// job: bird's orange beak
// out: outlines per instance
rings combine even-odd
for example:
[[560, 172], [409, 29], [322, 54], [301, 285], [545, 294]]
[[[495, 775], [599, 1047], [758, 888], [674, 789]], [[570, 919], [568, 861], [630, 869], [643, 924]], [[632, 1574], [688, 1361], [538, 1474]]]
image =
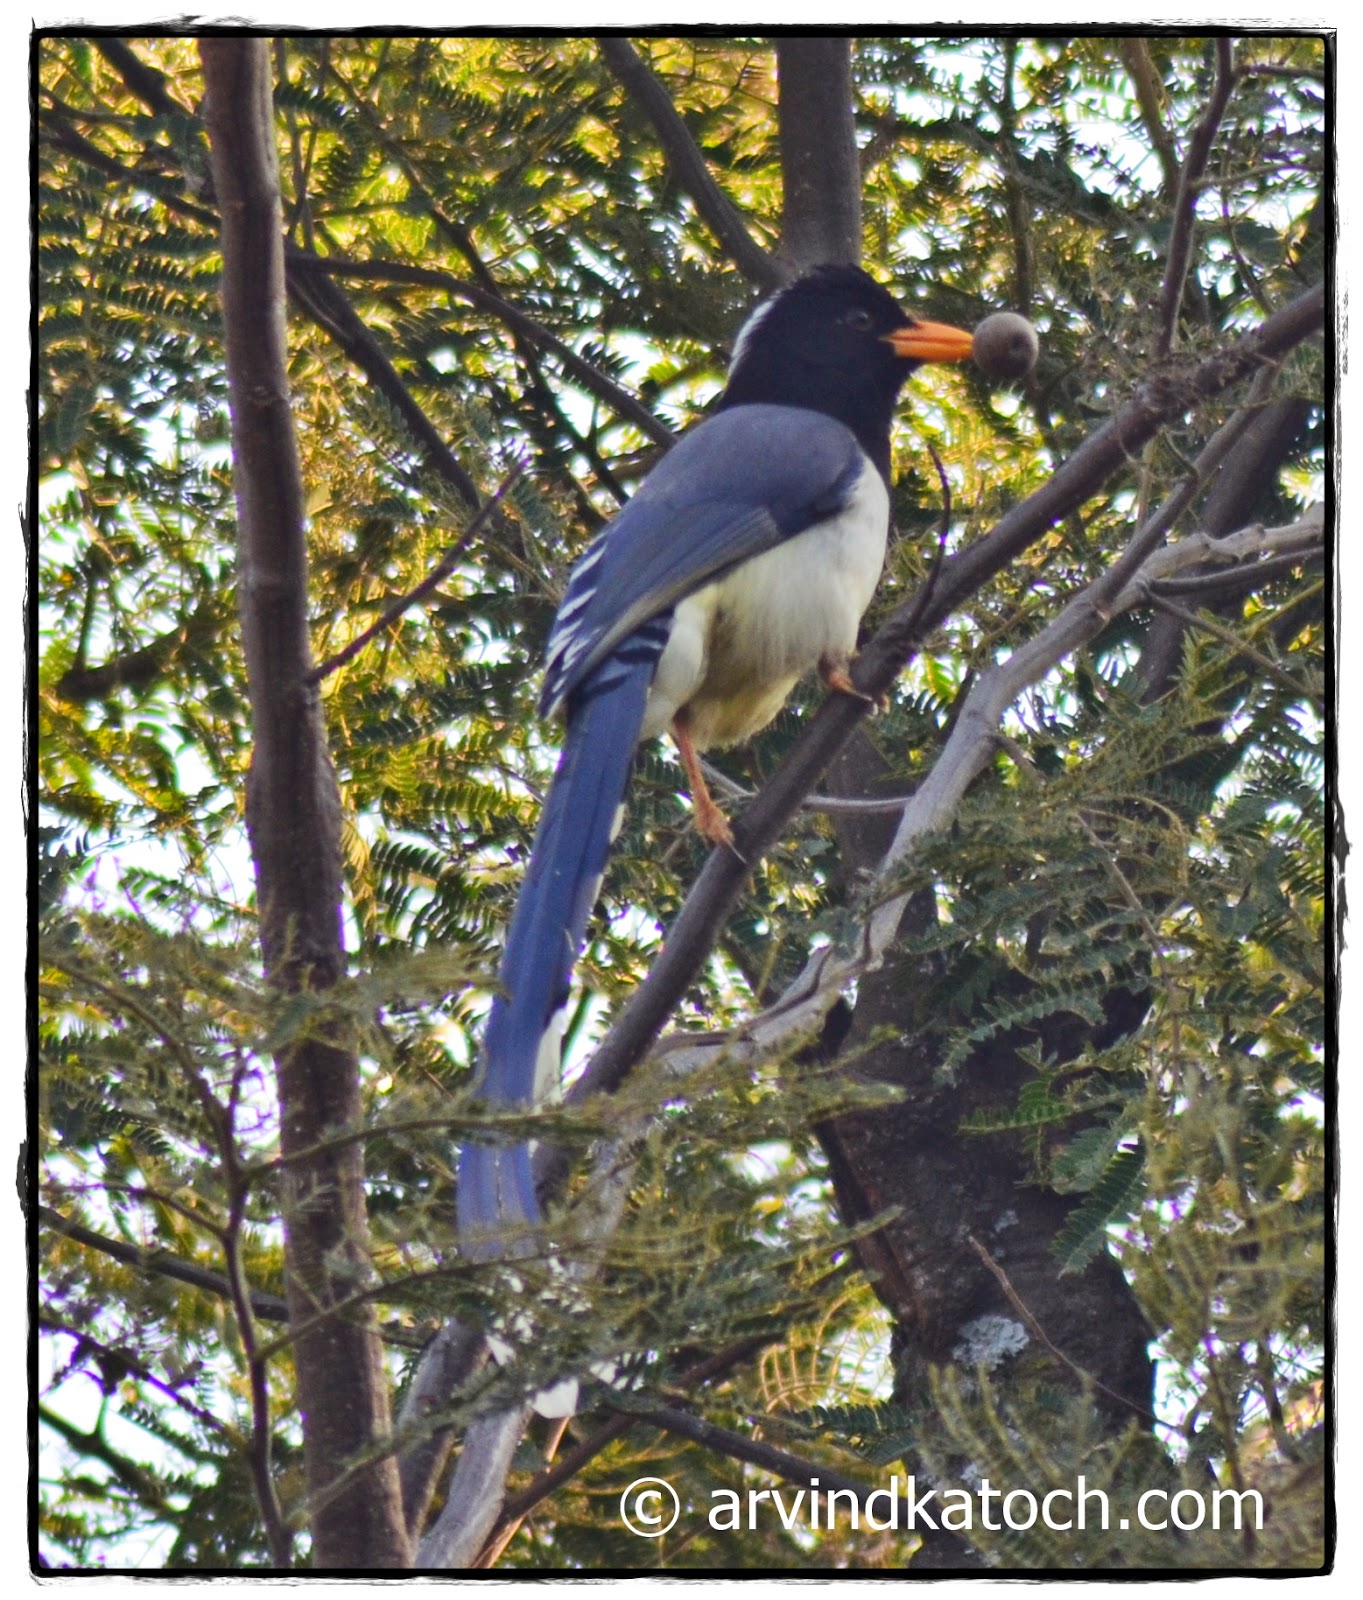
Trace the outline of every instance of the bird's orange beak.
[[908, 324], [883, 337], [900, 357], [918, 362], [951, 362], [969, 359], [974, 352], [974, 334], [947, 324], [919, 320]]

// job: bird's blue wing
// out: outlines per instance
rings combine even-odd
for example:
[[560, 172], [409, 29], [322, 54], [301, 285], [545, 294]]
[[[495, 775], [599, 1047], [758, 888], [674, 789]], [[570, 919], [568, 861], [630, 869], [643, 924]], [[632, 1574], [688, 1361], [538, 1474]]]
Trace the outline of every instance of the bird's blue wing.
[[843, 508], [861, 470], [871, 470], [851, 431], [833, 419], [804, 409], [769, 405], [745, 405], [718, 413], [684, 436], [649, 476], [640, 490], [589, 548], [575, 568], [550, 637], [541, 709], [547, 714], [563, 707], [581, 682], [634, 630], [733, 566], [761, 553]]

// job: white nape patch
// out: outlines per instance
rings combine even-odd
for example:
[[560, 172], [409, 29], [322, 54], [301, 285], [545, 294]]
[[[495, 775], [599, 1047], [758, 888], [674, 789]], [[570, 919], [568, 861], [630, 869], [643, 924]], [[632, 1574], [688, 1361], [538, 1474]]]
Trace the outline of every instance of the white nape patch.
[[731, 358], [729, 371], [731, 375], [739, 369], [746, 355], [756, 331], [785, 291], [779, 292], [757, 306], [744, 321], [736, 338]]

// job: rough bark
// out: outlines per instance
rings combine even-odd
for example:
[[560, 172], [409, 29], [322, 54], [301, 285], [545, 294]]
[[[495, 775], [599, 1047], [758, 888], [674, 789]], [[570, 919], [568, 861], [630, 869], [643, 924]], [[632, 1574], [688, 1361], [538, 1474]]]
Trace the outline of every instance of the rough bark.
[[[303, 491], [287, 382], [282, 224], [267, 41], [232, 37], [202, 41], [214, 180], [222, 212], [223, 302], [240, 559], [239, 606], [253, 726], [253, 757], [247, 792], [247, 821], [256, 873], [262, 949], [269, 981], [285, 992], [324, 991], [342, 976], [340, 796], [327, 748], [317, 689], [311, 686]], [[392, 1456], [359, 1465], [388, 1442], [390, 1419], [380, 1344], [371, 1308], [349, 1304], [369, 1274], [361, 1147], [319, 1148], [328, 1136], [356, 1126], [361, 1114], [357, 1057], [334, 1024], [307, 1024], [277, 1055], [289, 1307], [303, 1426], [314, 1565], [328, 1568], [402, 1566], [408, 1560], [397, 1471]]]

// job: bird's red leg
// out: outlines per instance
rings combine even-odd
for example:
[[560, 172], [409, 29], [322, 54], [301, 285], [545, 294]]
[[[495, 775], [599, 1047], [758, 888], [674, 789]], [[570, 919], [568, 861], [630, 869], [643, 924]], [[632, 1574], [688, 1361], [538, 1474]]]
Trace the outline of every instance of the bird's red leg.
[[701, 769], [699, 756], [692, 739], [683, 712], [674, 719], [672, 729], [682, 764], [688, 778], [692, 797], [694, 822], [697, 829], [712, 845], [733, 846], [733, 834], [727, 819], [710, 794]]
[[859, 689], [852, 680], [849, 673], [850, 657], [825, 655], [820, 659], [818, 667], [819, 676], [829, 690], [846, 694], [870, 704], [877, 710], [884, 710], [886, 703], [885, 696], [872, 696]]

